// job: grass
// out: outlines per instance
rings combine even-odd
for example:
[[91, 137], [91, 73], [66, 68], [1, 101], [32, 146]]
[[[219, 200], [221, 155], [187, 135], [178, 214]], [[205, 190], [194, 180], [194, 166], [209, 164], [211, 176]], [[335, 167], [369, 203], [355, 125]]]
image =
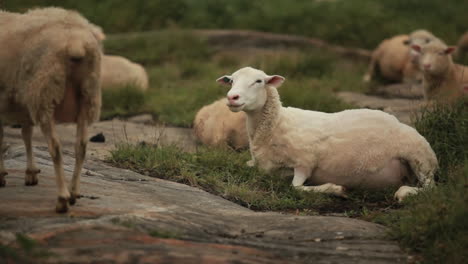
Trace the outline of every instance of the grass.
[[388, 0], [322, 1], [300, 0], [261, 0], [257, 1], [239, 0], [176, 0], [166, 1], [162, 0], [146, 1], [102, 0], [98, 2], [91, 0], [27, 0], [17, 1], [9, 0], [2, 3], [2, 8], [7, 10], [22, 11], [33, 6], [43, 6], [52, 5], [75, 9], [81, 12], [93, 22], [102, 26], [108, 33], [146, 31], [174, 26], [181, 28], [221, 28], [225, 29], [236, 28], [302, 35], [321, 38], [333, 43], [349, 46], [373, 48], [383, 39], [393, 35], [409, 32], [421, 28], [428, 29], [447, 42], [455, 44], [458, 38], [466, 29], [465, 11], [468, 7], [468, 2], [464, 0], [441, 1], [437, 0]]
[[19, 233], [16, 236], [16, 246], [9, 246], [0, 244], [0, 263], [23, 263], [27, 264], [31, 263], [38, 263], [38, 261], [46, 259], [53, 254], [44, 249], [40, 247], [37, 242], [26, 235]]
[[236, 152], [223, 148], [216, 148], [200, 147], [196, 153], [188, 153], [183, 151], [176, 146], [162, 147], [147, 144], [141, 145], [133, 145], [123, 144], [118, 146], [116, 150], [112, 151], [110, 162], [117, 166], [134, 170], [151, 176], [181, 183], [200, 188], [252, 209], [263, 211], [292, 211], [307, 214], [330, 213], [339, 213], [350, 216], [357, 216], [364, 210], [386, 207], [398, 207], [393, 201], [392, 195], [393, 189], [378, 194], [361, 190], [351, 193], [350, 198], [346, 200], [317, 193], [298, 191], [291, 187], [292, 173], [288, 176], [283, 172], [267, 174], [255, 168], [246, 167], [245, 163], [250, 159], [249, 152]]

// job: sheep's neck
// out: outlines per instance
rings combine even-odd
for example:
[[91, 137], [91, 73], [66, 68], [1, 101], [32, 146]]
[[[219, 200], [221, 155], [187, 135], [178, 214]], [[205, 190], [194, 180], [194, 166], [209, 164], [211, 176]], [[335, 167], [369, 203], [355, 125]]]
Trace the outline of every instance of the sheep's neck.
[[265, 103], [263, 107], [257, 111], [247, 113], [248, 119], [248, 129], [249, 135], [251, 140], [254, 145], [264, 142], [270, 138], [273, 130], [277, 123], [279, 118], [279, 113], [282, 106], [277, 89], [272, 87], [267, 87], [267, 98]]

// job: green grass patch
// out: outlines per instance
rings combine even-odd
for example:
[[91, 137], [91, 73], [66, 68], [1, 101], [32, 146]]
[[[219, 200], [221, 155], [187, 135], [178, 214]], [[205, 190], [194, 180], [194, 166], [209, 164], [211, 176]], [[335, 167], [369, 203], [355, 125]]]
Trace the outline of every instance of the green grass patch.
[[102, 93], [102, 98], [101, 119], [108, 119], [112, 118], [116, 116], [128, 116], [138, 114], [144, 112], [145, 108], [145, 95], [142, 91], [135, 87], [131, 86], [124, 86], [122, 87], [115, 87], [103, 90]]
[[52, 256], [52, 253], [40, 247], [37, 241], [32, 239], [26, 235], [19, 233], [16, 236], [16, 243], [14, 246], [2, 245], [0, 242], [0, 263], [21, 263], [30, 264], [37, 263], [48, 258]]
[[390, 226], [391, 230], [389, 234], [392, 238], [397, 239], [405, 248], [414, 253], [419, 254], [422, 262], [427, 263], [463, 263], [468, 257], [467, 249], [468, 245], [468, 207], [468, 127], [468, 109], [463, 101], [453, 106], [439, 105], [427, 109], [416, 119], [416, 126], [418, 130], [430, 143], [439, 159], [440, 167], [437, 173], [438, 183], [437, 187], [409, 198], [402, 209], [393, 212], [387, 215], [378, 215], [374, 220]]
[[298, 191], [291, 187], [292, 173], [283, 172], [265, 173], [255, 168], [250, 168], [245, 164], [250, 158], [250, 154], [246, 152], [235, 152], [227, 149], [217, 148], [200, 147], [196, 153], [187, 153], [175, 146], [163, 147], [154, 146], [146, 144], [134, 145], [123, 144], [118, 146], [112, 153], [110, 160], [114, 165], [129, 169], [155, 177], [185, 184], [203, 189], [209, 192], [220, 196], [251, 209], [263, 211], [289, 211], [307, 214], [330, 213], [340, 213], [346, 216], [358, 217], [378, 208], [394, 208], [398, 207], [392, 199], [394, 189], [381, 192], [372, 192], [361, 190], [356, 190], [350, 193], [349, 199], [338, 198], [318, 193]]

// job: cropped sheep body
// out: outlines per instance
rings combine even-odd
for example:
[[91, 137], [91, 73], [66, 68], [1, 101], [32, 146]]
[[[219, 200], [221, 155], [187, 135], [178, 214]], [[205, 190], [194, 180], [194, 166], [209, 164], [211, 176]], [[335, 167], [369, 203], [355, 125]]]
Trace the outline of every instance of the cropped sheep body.
[[252, 152], [259, 166], [267, 170], [283, 167], [313, 167], [312, 183], [321, 183], [330, 182], [348, 187], [381, 187], [383, 183], [374, 181], [371, 176], [383, 168], [391, 159], [395, 158], [407, 161], [414, 172], [424, 178], [423, 184], [429, 184], [437, 166], [437, 160], [428, 142], [412, 128], [399, 122], [395, 117], [380, 111], [363, 109], [345, 111], [331, 114], [288, 107], [282, 107], [275, 88], [268, 87], [268, 98], [265, 107], [272, 108], [278, 110], [269, 110], [270, 118], [274, 120], [270, 125], [270, 129], [249, 126], [249, 132], [252, 139]]

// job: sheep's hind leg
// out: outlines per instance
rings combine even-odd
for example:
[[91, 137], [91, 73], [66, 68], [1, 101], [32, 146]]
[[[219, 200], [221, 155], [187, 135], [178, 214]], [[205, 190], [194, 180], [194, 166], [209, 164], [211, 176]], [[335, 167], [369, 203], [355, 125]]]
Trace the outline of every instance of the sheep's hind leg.
[[56, 134], [55, 129], [54, 120], [49, 120], [48, 122], [41, 124], [41, 129], [45, 137], [48, 144], [49, 151], [53, 161], [56, 177], [56, 182], [58, 189], [58, 198], [56, 206], [56, 212], [60, 213], [64, 213], [68, 211], [68, 201], [70, 198], [70, 194], [66, 185], [64, 174], [62, 152], [61, 145]]
[[311, 191], [325, 193], [330, 194], [341, 197], [346, 197], [345, 188], [341, 186], [331, 183], [327, 183], [322, 185], [316, 186], [303, 186], [304, 182], [310, 177], [312, 170], [307, 168], [294, 168], [294, 176], [292, 184], [295, 188], [300, 190], [307, 191]]
[[6, 171], [4, 166], [3, 155], [3, 126], [1, 120], [0, 123], [0, 187], [4, 187], [6, 184], [5, 177], [8, 173]]
[[32, 137], [33, 127], [30, 125], [23, 125], [21, 131], [23, 140], [25, 145], [27, 157], [27, 168], [25, 172], [25, 184], [26, 186], [30, 186], [37, 185], [38, 183], [38, 179], [37, 174], [40, 173], [40, 169], [37, 168], [35, 162], [32, 149]]
[[[70, 199], [70, 204], [73, 205], [76, 203], [76, 199], [80, 198], [80, 177], [85, 157], [86, 157], [87, 140], [88, 136], [87, 131], [88, 133], [88, 122], [85, 113], [81, 110], [80, 114], [78, 118], [77, 127], [77, 136], [75, 146], [75, 157], [76, 157], [74, 170], [72, 180], [70, 187], [71, 196]], [[84, 107], [80, 108], [84, 109]]]

